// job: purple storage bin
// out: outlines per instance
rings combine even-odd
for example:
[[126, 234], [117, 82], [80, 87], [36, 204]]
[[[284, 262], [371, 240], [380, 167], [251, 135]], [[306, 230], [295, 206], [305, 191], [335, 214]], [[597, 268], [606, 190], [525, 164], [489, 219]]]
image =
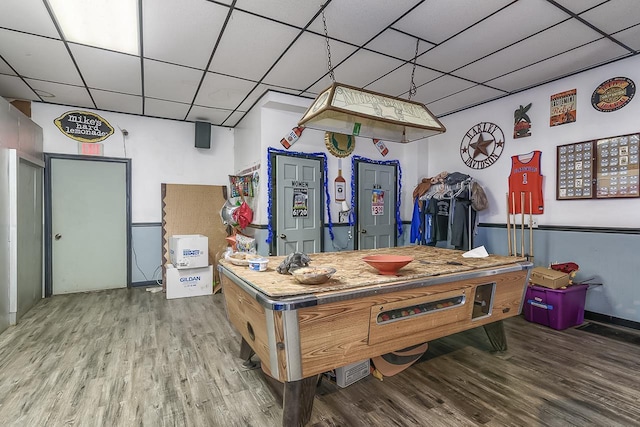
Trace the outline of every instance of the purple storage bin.
[[583, 284], [570, 286], [565, 289], [552, 289], [534, 285], [527, 287], [523, 309], [526, 320], [532, 322], [548, 326], [554, 329], [561, 330], [574, 326], [582, 324], [584, 320], [584, 309], [586, 297], [586, 291], [590, 285]]

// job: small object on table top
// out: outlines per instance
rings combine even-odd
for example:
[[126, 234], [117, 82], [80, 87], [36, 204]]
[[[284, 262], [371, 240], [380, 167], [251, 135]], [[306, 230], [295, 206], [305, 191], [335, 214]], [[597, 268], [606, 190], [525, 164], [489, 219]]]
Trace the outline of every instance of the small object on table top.
[[291, 274], [291, 271], [297, 268], [304, 267], [308, 266], [311, 259], [307, 254], [298, 252], [294, 252], [286, 257], [282, 262], [277, 268], [278, 273], [283, 274]]
[[329, 280], [333, 274], [335, 274], [336, 270], [335, 268], [326, 266], [318, 266], [314, 267], [302, 267], [291, 270], [291, 273], [298, 282], [304, 284], [320, 284], [325, 282]]

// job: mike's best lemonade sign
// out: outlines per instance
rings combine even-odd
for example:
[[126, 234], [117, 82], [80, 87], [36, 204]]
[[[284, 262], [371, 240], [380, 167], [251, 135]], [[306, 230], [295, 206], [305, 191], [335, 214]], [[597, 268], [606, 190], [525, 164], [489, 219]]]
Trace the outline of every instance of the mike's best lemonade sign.
[[54, 123], [62, 133], [74, 140], [85, 143], [95, 143], [103, 141], [114, 133], [113, 127], [104, 119], [100, 116], [94, 113], [83, 111], [69, 111], [54, 120]]

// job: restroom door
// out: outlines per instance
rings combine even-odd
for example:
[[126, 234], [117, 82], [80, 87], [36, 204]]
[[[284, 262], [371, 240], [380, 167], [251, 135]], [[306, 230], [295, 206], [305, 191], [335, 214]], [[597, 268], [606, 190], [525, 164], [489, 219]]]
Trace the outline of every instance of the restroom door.
[[396, 190], [397, 186], [396, 169], [394, 165], [385, 165], [356, 161], [357, 175], [357, 239], [358, 249], [370, 249], [390, 247], [396, 246], [396, 203], [397, 199]]
[[79, 156], [63, 156], [47, 155], [47, 253], [47, 295], [129, 287], [131, 282], [130, 239], [131, 228], [130, 201], [130, 160]]
[[276, 167], [275, 184], [275, 198], [272, 202], [272, 206], [276, 206], [276, 218], [273, 239], [276, 243], [276, 255], [286, 255], [296, 252], [311, 253], [322, 252], [324, 214], [322, 193], [324, 189], [324, 180], [321, 161], [317, 158], [276, 155], [275, 160]]

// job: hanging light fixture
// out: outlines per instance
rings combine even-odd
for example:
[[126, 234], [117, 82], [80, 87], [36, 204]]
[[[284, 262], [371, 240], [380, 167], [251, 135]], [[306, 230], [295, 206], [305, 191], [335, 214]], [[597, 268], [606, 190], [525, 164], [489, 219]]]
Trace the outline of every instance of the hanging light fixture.
[[406, 143], [445, 132], [446, 128], [440, 122], [423, 104], [410, 100], [416, 90], [414, 80], [419, 40], [416, 45], [416, 53], [414, 59], [408, 100], [390, 96], [336, 82], [331, 62], [330, 48], [325, 16], [323, 10], [322, 14], [328, 55], [328, 67], [332, 85], [320, 93], [297, 124], [309, 128], [344, 134], [379, 139], [385, 141]]

